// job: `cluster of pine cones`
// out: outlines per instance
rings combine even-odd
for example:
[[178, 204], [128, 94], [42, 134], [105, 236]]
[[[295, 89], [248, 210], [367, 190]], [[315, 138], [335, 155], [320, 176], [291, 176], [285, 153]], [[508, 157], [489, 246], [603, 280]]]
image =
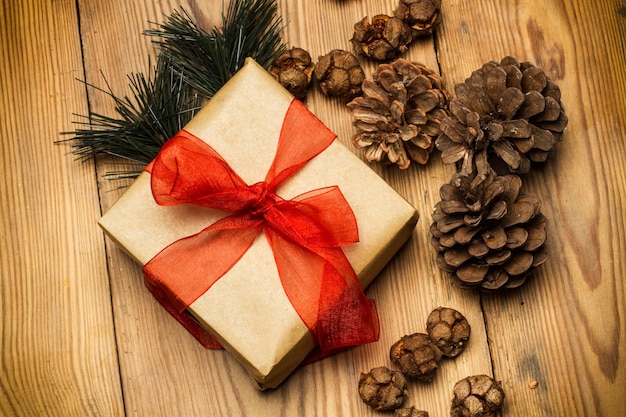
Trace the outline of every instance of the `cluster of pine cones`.
[[389, 64], [381, 64], [370, 80], [363, 81], [363, 94], [347, 104], [357, 131], [352, 139], [357, 147], [365, 148], [365, 159], [396, 164], [404, 170], [413, 162], [425, 164], [434, 147], [440, 150], [443, 162], [456, 165], [458, 171], [440, 190], [441, 201], [436, 204], [430, 229], [439, 267], [452, 275], [454, 283], [461, 287], [491, 291], [521, 286], [530, 273], [547, 259], [544, 247], [548, 220], [540, 213], [541, 201], [535, 194], [521, 192], [522, 180], [518, 175], [528, 173], [534, 165], [545, 162], [554, 151], [554, 145], [560, 141], [568, 120], [562, 107], [560, 89], [541, 69], [528, 62], [521, 62], [509, 55], [499, 62], [489, 61], [454, 88], [454, 98], [450, 99], [438, 75], [422, 65], [399, 59]]

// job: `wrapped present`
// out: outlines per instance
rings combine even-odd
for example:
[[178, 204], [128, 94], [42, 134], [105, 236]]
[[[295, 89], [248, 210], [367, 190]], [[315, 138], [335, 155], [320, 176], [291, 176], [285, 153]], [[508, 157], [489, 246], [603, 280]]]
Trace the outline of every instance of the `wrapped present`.
[[277, 386], [314, 350], [329, 351], [376, 340], [378, 334], [376, 310], [362, 292], [410, 236], [418, 219], [417, 211], [337, 139], [331, 131], [250, 58], [241, 70], [217, 93], [186, 127], [164, 145], [159, 155], [98, 222], [112, 240], [143, 266], [147, 286], [161, 303], [207, 347], [220, 345], [233, 353], [262, 389]]

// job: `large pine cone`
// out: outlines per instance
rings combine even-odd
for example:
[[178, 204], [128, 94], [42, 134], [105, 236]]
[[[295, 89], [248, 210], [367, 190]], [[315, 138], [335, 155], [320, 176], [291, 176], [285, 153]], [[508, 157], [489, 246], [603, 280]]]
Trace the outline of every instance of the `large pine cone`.
[[499, 63], [489, 61], [462, 83], [455, 86], [455, 97], [450, 103], [450, 116], [441, 123], [442, 133], [436, 141], [437, 148], [442, 151], [443, 163], [458, 163], [460, 173], [486, 172], [490, 166], [500, 173], [527, 173], [531, 167], [531, 162], [544, 162], [553, 151], [554, 144], [562, 139], [562, 134], [568, 122], [561, 103], [561, 95], [559, 87], [547, 77], [543, 70], [527, 62], [521, 63], [513, 57], [506, 57]]
[[398, 59], [390, 64], [380, 64], [371, 79], [366, 79], [362, 85], [363, 95], [352, 100], [347, 106], [357, 130], [353, 140], [357, 148], [366, 148], [365, 157], [368, 161], [378, 161], [395, 163], [402, 169], [408, 168], [411, 160], [421, 164], [426, 164], [434, 147], [435, 138], [440, 134], [440, 122], [448, 115], [447, 111], [448, 95], [438, 74], [419, 63], [413, 63], [403, 59]]
[[454, 284], [463, 288], [478, 287], [482, 290], [493, 291], [504, 288], [514, 288], [523, 284], [529, 273], [548, 259], [543, 247], [547, 231], [547, 219], [539, 212], [541, 203], [535, 194], [520, 194], [521, 180], [517, 175], [497, 176], [492, 170], [485, 174], [475, 174], [470, 176], [458, 173], [453, 176], [450, 182], [440, 188], [441, 201], [436, 204], [430, 229], [432, 236], [431, 243], [438, 252], [437, 263], [442, 270], [452, 273]]

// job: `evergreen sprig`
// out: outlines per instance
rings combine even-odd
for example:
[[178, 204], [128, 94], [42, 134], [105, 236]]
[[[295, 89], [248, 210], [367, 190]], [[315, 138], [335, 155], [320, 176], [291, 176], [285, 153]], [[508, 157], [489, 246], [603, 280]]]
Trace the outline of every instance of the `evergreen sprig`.
[[160, 48], [161, 53], [168, 57], [179, 72], [184, 75], [188, 84], [200, 93], [209, 98], [213, 96], [242, 66], [247, 57], [251, 57], [258, 63], [268, 69], [273, 62], [287, 48], [280, 37], [283, 29], [281, 18], [277, 14], [277, 6], [275, 0], [235, 0], [230, 2], [227, 14], [222, 14], [222, 26], [213, 28], [209, 33], [197, 24], [186, 11], [176, 11], [160, 24], [158, 29], [148, 30], [143, 33], [154, 38], [153, 42]]
[[145, 31], [146, 35], [155, 37], [154, 43], [159, 47], [158, 59], [152, 75], [147, 78], [141, 73], [129, 75], [131, 96], [118, 97], [107, 84], [107, 90], [86, 82], [89, 87], [108, 95], [114, 101], [116, 116], [112, 117], [90, 111], [89, 116], [77, 115], [81, 120], [74, 122], [79, 126], [74, 132], [62, 132], [66, 135], [74, 135], [70, 140], [73, 154], [82, 160], [101, 155], [110, 155], [135, 162], [140, 166], [137, 170], [121, 171], [105, 174], [111, 178], [134, 178], [157, 154], [164, 143], [186, 125], [200, 108], [202, 103], [201, 97], [210, 98], [242, 67], [246, 57], [251, 57], [267, 69], [286, 48], [281, 39], [282, 25], [275, 0], [231, 0], [226, 14], [222, 13], [222, 26], [207, 32], [199, 26], [185, 10], [173, 12], [158, 29]]
[[[117, 118], [90, 111], [89, 116], [78, 115], [82, 120], [75, 122], [79, 126], [74, 132], [63, 132], [72, 135], [72, 153], [82, 160], [88, 159], [98, 155], [111, 155], [135, 162], [140, 165], [146, 165], [155, 157], [164, 143], [186, 125], [201, 107], [201, 98], [196, 94], [191, 94], [190, 89], [179, 72], [174, 70], [172, 64], [167, 58], [159, 56], [153, 74], [147, 78], [143, 73], [132, 74], [128, 76], [132, 98], [128, 96], [121, 98], [115, 95], [107, 83], [108, 91], [87, 82], [88, 86], [109, 96], [114, 101]], [[135, 171], [113, 173], [112, 177], [121, 178], [137, 176], [141, 169]]]

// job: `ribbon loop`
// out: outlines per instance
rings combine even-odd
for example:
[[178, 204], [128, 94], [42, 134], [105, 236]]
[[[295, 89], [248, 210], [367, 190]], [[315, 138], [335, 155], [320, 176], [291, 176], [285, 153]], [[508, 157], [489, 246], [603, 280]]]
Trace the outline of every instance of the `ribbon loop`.
[[191, 204], [233, 212], [196, 234], [176, 241], [164, 249], [144, 266], [147, 286], [159, 301], [207, 347], [215, 347], [214, 341], [208, 339], [205, 331], [185, 315], [184, 310], [204, 293], [234, 265], [249, 248], [258, 234], [263, 231], [272, 249], [283, 288], [294, 308], [313, 335], [318, 346], [327, 351], [378, 340], [378, 320], [372, 302], [365, 297], [357, 277], [340, 246], [358, 242], [358, 230], [354, 214], [338, 187], [329, 187], [310, 191], [291, 200], [284, 200], [273, 191], [308, 161], [328, 147], [336, 137], [298, 101], [294, 100], [287, 111], [279, 139], [276, 155], [264, 181], [248, 186], [210, 146], [190, 133], [183, 130], [164, 145], [156, 159], [148, 168], [152, 175], [151, 182], [154, 199], [159, 205]]

